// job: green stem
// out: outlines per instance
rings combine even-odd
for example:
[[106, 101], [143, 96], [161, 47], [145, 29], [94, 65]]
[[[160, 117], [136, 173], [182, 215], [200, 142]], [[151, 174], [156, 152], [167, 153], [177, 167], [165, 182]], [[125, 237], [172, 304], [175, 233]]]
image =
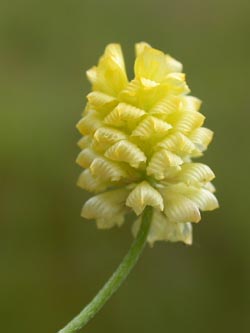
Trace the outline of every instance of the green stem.
[[129, 251], [117, 269], [103, 287], [88, 305], [71, 321], [62, 329], [58, 333], [71, 333], [76, 332], [85, 326], [97, 313], [121, 285], [137, 262], [144, 248], [149, 230], [152, 217], [152, 207], [147, 206], [144, 210], [142, 217], [142, 221], [140, 229], [136, 238], [130, 248]]

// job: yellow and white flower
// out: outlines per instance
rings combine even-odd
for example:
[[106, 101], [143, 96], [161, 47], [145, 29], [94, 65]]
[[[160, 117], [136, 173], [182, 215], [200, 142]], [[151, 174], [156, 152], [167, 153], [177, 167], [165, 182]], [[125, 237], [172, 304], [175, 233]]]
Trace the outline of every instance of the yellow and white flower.
[[87, 75], [92, 85], [92, 91], [87, 96], [87, 104], [77, 128], [83, 136], [79, 143], [81, 150], [76, 162], [85, 169], [78, 178], [78, 185], [89, 192], [97, 193], [83, 205], [82, 216], [88, 219], [95, 219], [99, 228], [109, 228], [123, 223], [125, 214], [133, 211], [138, 217], [133, 227], [133, 234], [137, 233], [140, 223], [140, 216], [147, 205], [152, 206], [154, 210], [148, 241], [152, 244], [157, 240], [182, 241], [187, 244], [192, 244], [192, 222], [196, 223], [200, 221], [200, 211], [213, 210], [219, 206], [211, 182], [215, 175], [207, 165], [191, 161], [193, 158], [200, 157], [212, 140], [213, 132], [202, 126], [205, 118], [199, 111], [201, 101], [190, 95], [180, 63], [171, 57], [145, 43], [138, 43], [136, 47], [136, 58], [134, 67], [135, 77], [129, 82], [126, 72], [120, 44], [111, 44], [107, 46], [104, 54], [100, 59], [98, 65], [87, 71]]

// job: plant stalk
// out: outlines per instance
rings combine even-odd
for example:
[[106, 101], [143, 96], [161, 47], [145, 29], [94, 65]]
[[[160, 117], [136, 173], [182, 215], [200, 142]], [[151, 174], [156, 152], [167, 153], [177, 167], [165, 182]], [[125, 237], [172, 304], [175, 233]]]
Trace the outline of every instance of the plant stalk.
[[139, 258], [145, 246], [152, 218], [152, 207], [148, 206], [144, 209], [142, 216], [141, 226], [136, 238], [132, 244], [128, 252], [116, 270], [110, 278], [89, 304], [72, 320], [64, 327], [57, 333], [73, 333], [78, 331], [82, 328], [91, 320], [110, 298], [116, 291], [121, 285], [127, 277], [132, 269], [135, 265]]

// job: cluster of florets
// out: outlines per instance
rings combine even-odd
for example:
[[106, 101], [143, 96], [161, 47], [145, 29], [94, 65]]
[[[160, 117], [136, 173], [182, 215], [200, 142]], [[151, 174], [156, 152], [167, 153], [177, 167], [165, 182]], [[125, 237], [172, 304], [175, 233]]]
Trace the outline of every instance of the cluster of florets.
[[126, 214], [132, 211], [139, 217], [133, 225], [133, 231], [136, 235], [140, 225], [140, 216], [147, 205], [154, 207], [153, 219], [147, 240], [152, 244], [157, 240], [182, 241], [188, 244], [192, 244], [192, 229], [191, 222], [200, 222], [200, 211], [212, 210], [218, 207], [218, 203], [213, 193], [214, 188], [210, 181], [215, 177], [213, 171], [205, 164], [193, 162], [193, 158], [201, 157], [213, 137], [213, 132], [202, 126], [205, 118], [199, 111], [201, 100], [189, 95], [189, 91], [182, 69], [181, 63], [144, 43], [138, 43], [136, 47], [136, 57], [134, 69], [135, 78], [128, 82], [121, 47], [117, 44], [108, 45], [97, 66], [90, 69], [87, 74], [92, 86], [92, 91], [87, 96], [88, 101], [82, 117], [77, 126], [83, 137], [79, 142], [81, 150], [76, 162], [85, 169], [79, 177], [78, 185], [88, 191], [95, 193], [83, 206], [82, 216], [88, 219], [95, 219], [99, 228], [108, 228], [122, 225]]

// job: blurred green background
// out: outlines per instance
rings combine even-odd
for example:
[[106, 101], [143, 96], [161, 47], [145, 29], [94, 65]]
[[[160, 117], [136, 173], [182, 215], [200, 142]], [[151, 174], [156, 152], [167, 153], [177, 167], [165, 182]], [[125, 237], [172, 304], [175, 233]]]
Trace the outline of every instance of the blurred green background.
[[203, 214], [203, 222], [194, 228], [194, 244], [191, 248], [180, 244], [157, 243], [153, 249], [147, 248], [141, 260], [125, 284], [94, 320], [85, 328], [84, 332], [132, 333], [137, 332], [205, 333], [216, 332], [249, 332], [250, 318], [250, 272], [249, 173], [250, 167], [249, 144], [250, 103], [249, 90], [250, 64], [250, 0], [244, 0], [179, 0], [173, 1], [155, 0], [121, 1], [73, 0], [61, 1], [16, 0], [0, 2], [0, 67], [1, 71], [0, 148], [0, 300], [1, 332], [38, 333], [53, 333], [69, 321], [92, 297], [115, 268], [127, 250], [132, 240], [129, 223], [121, 229], [98, 231], [93, 222], [85, 222], [80, 216], [80, 209], [88, 195], [74, 185], [80, 170], [74, 162], [78, 152], [76, 145], [79, 136], [75, 127], [85, 103], [85, 95], [91, 89], [84, 72], [97, 62], [107, 43], [118, 42], [122, 43], [130, 74], [134, 55], [134, 43], [143, 40], [172, 55], [182, 62], [193, 94], [203, 100], [202, 112], [207, 116], [206, 125], [216, 131], [215, 139], [202, 161], [208, 163], [216, 173], [216, 186], [221, 208], [214, 212]]

